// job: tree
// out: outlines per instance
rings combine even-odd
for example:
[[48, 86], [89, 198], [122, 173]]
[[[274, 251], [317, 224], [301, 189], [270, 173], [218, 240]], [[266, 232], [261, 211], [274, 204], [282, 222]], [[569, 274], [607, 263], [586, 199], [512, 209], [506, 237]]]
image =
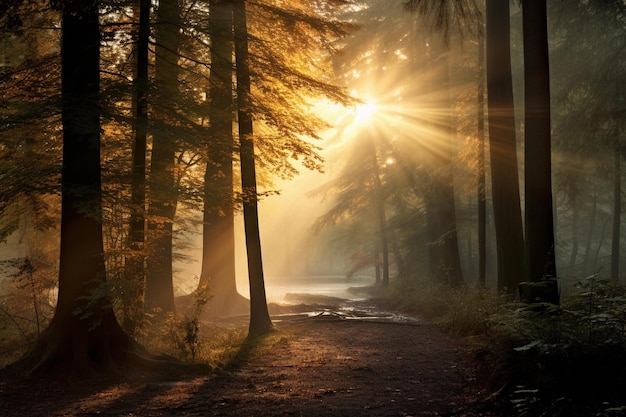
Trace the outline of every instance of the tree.
[[484, 35], [480, 34], [478, 38], [478, 46], [479, 50], [478, 57], [478, 68], [477, 115], [478, 157], [478, 243], [479, 258], [478, 275], [478, 284], [480, 288], [486, 288], [486, 192], [485, 169], [485, 130], [484, 126], [485, 114], [485, 87], [485, 67], [484, 63], [485, 59], [484, 53], [485, 45]]
[[[371, 147], [372, 170], [373, 184], [373, 194], [375, 202], [375, 209], [378, 222], [379, 245], [382, 258], [382, 277], [381, 284], [384, 288], [389, 286], [389, 246], [388, 229], [385, 208], [385, 197], [380, 172], [378, 159], [374, 137], [370, 137], [368, 142], [371, 144], [365, 145]], [[376, 256], [379, 256], [377, 250]]]
[[[337, 240], [349, 248], [352, 265], [346, 273], [346, 278], [350, 279], [356, 272], [366, 268], [375, 267], [376, 285], [389, 286], [390, 266], [389, 252], [390, 230], [387, 218], [386, 203], [390, 191], [387, 183], [389, 167], [384, 168], [384, 155], [389, 150], [385, 146], [385, 132], [377, 126], [376, 117], [372, 114], [369, 121], [357, 129], [350, 144], [343, 146], [341, 168], [335, 168], [340, 174], [317, 191], [332, 199], [332, 206], [314, 223], [314, 232], [320, 232], [323, 228], [334, 227]], [[341, 136], [348, 134], [344, 132]]]
[[440, 246], [438, 258], [439, 262], [434, 271], [438, 280], [452, 286], [459, 286], [463, 284], [463, 276], [458, 244], [455, 195], [452, 165], [455, 152], [456, 126], [453, 119], [454, 104], [451, 95], [449, 52], [445, 39], [431, 39], [429, 44], [434, 44], [433, 55], [430, 59], [435, 59], [442, 62], [435, 71], [436, 83], [445, 90], [443, 97], [436, 106], [445, 112], [443, 132], [445, 143], [442, 154], [433, 156], [434, 164], [433, 180], [435, 187], [433, 194], [431, 209], [436, 219], [433, 223], [437, 226], [432, 244]]
[[[621, 87], [626, 66], [624, 50], [624, 3], [618, 0], [611, 0], [602, 2], [572, 0], [560, 3], [549, 3], [551, 46], [552, 133], [555, 195], [563, 198], [567, 211], [559, 207], [559, 223], [572, 222], [571, 234], [562, 234], [562, 247], [569, 244], [571, 249], [570, 260], [572, 278], [596, 274], [617, 280], [614, 269], [619, 266], [624, 257], [619, 243], [623, 233], [621, 222], [621, 185], [617, 183], [620, 178], [617, 162], [623, 158], [625, 96]], [[611, 245], [605, 245], [602, 240], [612, 225]], [[562, 270], [560, 282], [565, 286], [567, 278]], [[585, 31], [579, 30], [583, 24]], [[586, 213], [587, 219], [581, 222]]]
[[614, 178], [613, 202], [612, 219], [612, 234], [611, 257], [610, 275], [613, 280], [619, 282], [620, 245], [621, 225], [621, 196], [622, 192], [621, 169], [621, 160], [622, 156], [619, 148], [614, 151], [614, 170], [613, 174]]
[[527, 281], [538, 281], [548, 278], [556, 278], [556, 272], [551, 174], [550, 80], [549, 67], [546, 5], [545, 1], [530, 1], [524, 0], [523, 7], [525, 113], [525, 237], [526, 277]]
[[437, 170], [440, 171], [436, 195], [433, 204], [429, 204], [433, 219], [431, 223], [432, 237], [436, 242], [442, 242], [438, 248], [431, 247], [431, 251], [439, 252], [435, 258], [442, 259], [434, 272], [447, 283], [457, 286], [463, 283], [458, 243], [455, 207], [455, 198], [452, 174], [452, 157], [454, 150], [452, 140], [456, 135], [456, 127], [453, 122], [454, 102], [451, 97], [449, 52], [452, 35], [458, 35], [462, 40], [466, 34], [481, 33], [479, 22], [483, 19], [474, 0], [455, 1], [405, 0], [404, 5], [408, 11], [417, 13], [428, 20], [431, 31], [438, 34], [427, 43], [432, 46], [433, 59], [443, 63], [435, 72], [437, 79], [432, 84], [437, 84], [447, 90], [440, 106], [448, 112], [446, 127], [448, 139], [447, 154], [442, 156]]
[[209, 117], [209, 136], [207, 140], [207, 161], [204, 179], [202, 267], [199, 286], [208, 284], [212, 297], [207, 306], [207, 312], [212, 315], [222, 315], [237, 314], [248, 308], [248, 302], [237, 292], [235, 272], [234, 194], [233, 183], [233, 154], [235, 147], [233, 136], [233, 95], [232, 86], [233, 64], [232, 60], [233, 48], [233, 12], [231, 0], [211, 0], [209, 4], [210, 9], [209, 34], [211, 42], [211, 57], [210, 80], [208, 95]]
[[145, 255], [144, 251], [145, 235], [146, 199], [146, 161], [148, 120], [149, 58], [150, 14], [150, 0], [139, 0], [138, 9], [138, 23], [136, 45], [136, 73], [134, 79], [134, 109], [135, 133], [132, 156], [131, 193], [129, 229], [128, 236], [129, 254], [126, 259], [125, 268], [126, 279], [132, 290], [133, 297], [130, 301], [137, 306], [128, 305], [125, 309], [125, 325], [128, 324], [127, 328], [132, 328], [138, 314], [143, 310], [143, 292], [145, 281]]
[[[145, 297], [145, 307], [149, 310], [158, 309], [164, 312], [175, 312], [175, 308], [172, 269], [173, 253], [172, 255], [173, 224], [177, 201], [176, 179], [175, 174], [176, 130], [164, 128], [154, 130], [150, 171], [150, 199], [148, 211], [149, 215]], [[174, 124], [176, 120], [176, 100], [178, 96], [178, 81], [180, 70], [178, 63], [181, 40], [181, 6], [178, 0], [162, 0], [157, 10], [157, 20], [155, 60], [156, 101], [154, 105], [157, 117], [164, 122], [166, 127]]]
[[509, 1], [486, 0], [486, 29], [488, 125], [490, 149], [492, 186], [498, 269], [498, 288], [514, 294], [519, 284], [523, 279], [524, 263], [524, 247], [519, 190], [519, 178], [517, 164], [514, 105], [513, 98], [510, 51], [510, 32]]
[[36, 369], [43, 370], [65, 365], [77, 369], [108, 366], [123, 363], [131, 347], [131, 340], [120, 327], [112, 309], [106, 286], [106, 274], [103, 255], [100, 157], [100, 125], [99, 94], [100, 34], [98, 21], [99, 1], [67, 0], [62, 3], [62, 102], [63, 144], [61, 243], [59, 266], [59, 285], [58, 300], [55, 314], [44, 336], [39, 343], [34, 354], [39, 361]]
[[258, 202], [253, 135], [253, 122], [249, 108], [250, 104], [250, 71], [248, 59], [248, 35], [245, 0], [234, 0], [234, 33], [237, 87], [237, 100], [239, 127], [240, 155], [244, 223], [246, 242], [250, 291], [250, 313], [249, 336], [254, 337], [262, 335], [272, 330], [273, 326], [268, 312], [265, 291], [258, 217]]

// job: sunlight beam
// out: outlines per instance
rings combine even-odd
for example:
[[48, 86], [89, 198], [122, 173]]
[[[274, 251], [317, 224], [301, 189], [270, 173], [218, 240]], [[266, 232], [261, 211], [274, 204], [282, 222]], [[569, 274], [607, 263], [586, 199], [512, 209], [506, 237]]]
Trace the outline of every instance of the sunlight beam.
[[368, 101], [360, 104], [356, 106], [354, 112], [355, 118], [354, 120], [355, 124], [360, 125], [365, 124], [370, 122], [374, 116], [377, 110], [377, 106], [373, 101]]

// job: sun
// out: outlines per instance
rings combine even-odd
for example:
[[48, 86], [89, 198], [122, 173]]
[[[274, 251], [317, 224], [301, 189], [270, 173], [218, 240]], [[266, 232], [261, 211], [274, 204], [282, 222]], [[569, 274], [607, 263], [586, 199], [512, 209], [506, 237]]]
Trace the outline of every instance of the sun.
[[367, 101], [357, 105], [354, 110], [354, 122], [360, 125], [365, 124], [371, 122], [377, 111], [377, 106], [375, 102], [371, 101]]

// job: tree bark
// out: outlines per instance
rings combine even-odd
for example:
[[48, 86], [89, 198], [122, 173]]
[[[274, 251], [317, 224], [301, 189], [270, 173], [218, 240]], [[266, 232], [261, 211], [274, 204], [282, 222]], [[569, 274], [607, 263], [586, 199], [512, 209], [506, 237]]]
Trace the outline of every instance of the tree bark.
[[270, 332], [273, 327], [268, 311], [267, 306], [263, 271], [258, 212], [258, 202], [253, 135], [253, 123], [250, 108], [251, 101], [250, 92], [251, 87], [248, 54], [248, 37], [245, 0], [234, 0], [234, 24], [238, 112], [242, 187], [243, 209], [247, 254], [250, 291], [250, 312], [249, 337], [256, 337]]
[[620, 246], [621, 220], [621, 155], [618, 148], [614, 152], [614, 197], [613, 212], [612, 235], [611, 264], [611, 270], [610, 268], [611, 277], [614, 281], [619, 282]]
[[477, 114], [478, 156], [478, 215], [478, 252], [479, 256], [478, 275], [478, 284], [479, 288], [486, 288], [486, 192], [485, 169], [485, 128], [484, 124], [485, 114], [485, 90], [484, 63], [485, 59], [484, 48], [485, 38], [480, 34], [478, 41], [478, 61], [479, 59], [478, 70], [479, 75], [478, 82], [477, 104], [478, 110]]
[[207, 143], [207, 162], [204, 180], [203, 242], [202, 268], [200, 278], [200, 285], [208, 284], [212, 297], [205, 310], [210, 316], [220, 316], [245, 313], [248, 308], [248, 301], [236, 291], [235, 252], [233, 166], [234, 141], [233, 136], [233, 97], [232, 86], [233, 64], [232, 60], [233, 48], [233, 17], [232, 2], [228, 0], [211, 0], [209, 4], [210, 11], [209, 34], [211, 41], [211, 61], [209, 96], [209, 139]]
[[[146, 270], [145, 309], [150, 310], [158, 309], [162, 312], [175, 312], [172, 266], [173, 226], [176, 204], [175, 156], [176, 140], [173, 133], [166, 128], [160, 128], [154, 130], [150, 171], [150, 193], [148, 229], [149, 237]], [[156, 86], [156, 98], [155, 109], [156, 117], [167, 126], [172, 124], [178, 96], [178, 81], [180, 69], [178, 61], [181, 38], [179, 31], [181, 26], [181, 7], [177, 0], [161, 0], [157, 12], [155, 76]]]
[[523, 0], [524, 69], [525, 89], [525, 231], [526, 281], [537, 281], [556, 277], [553, 207], [551, 181], [551, 154], [550, 95], [546, 0]]
[[498, 269], [498, 289], [514, 294], [524, 275], [524, 247], [519, 190], [519, 178], [516, 153], [515, 121], [510, 54], [510, 27], [509, 2], [500, 0], [486, 0], [486, 16], [488, 113], [494, 218], [496, 230], [496, 238]]
[[101, 180], [100, 153], [99, 62], [100, 35], [98, 18], [99, 1], [67, 0], [62, 3], [62, 108], [63, 142], [61, 238], [58, 300], [54, 317], [34, 353], [39, 362], [35, 371], [45, 371], [69, 366], [72, 370], [85, 370], [91, 368], [107, 368], [114, 363], [122, 364], [132, 342], [120, 327], [113, 312], [106, 285], [102, 227]]
[[143, 292], [145, 281], [145, 256], [144, 251], [146, 206], [146, 163], [148, 112], [148, 95], [149, 85], [148, 64], [150, 25], [150, 0], [139, 0], [138, 15], [138, 25], [136, 47], [136, 72], [134, 80], [134, 98], [135, 138], [133, 146], [131, 184], [131, 197], [129, 231], [129, 252], [125, 261], [125, 274], [132, 298], [124, 308], [124, 325], [127, 330], [135, 328], [137, 316], [143, 309]]

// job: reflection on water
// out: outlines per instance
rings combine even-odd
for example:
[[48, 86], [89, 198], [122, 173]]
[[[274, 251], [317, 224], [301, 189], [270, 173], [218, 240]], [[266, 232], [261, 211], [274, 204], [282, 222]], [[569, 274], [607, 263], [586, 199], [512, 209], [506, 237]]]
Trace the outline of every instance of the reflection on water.
[[377, 307], [362, 301], [347, 301], [343, 305], [329, 306], [325, 308], [314, 308], [320, 306], [308, 306], [312, 309], [294, 313], [289, 313], [272, 315], [273, 322], [292, 323], [305, 322], [313, 320], [333, 320], [340, 321], [344, 320], [353, 321], [364, 321], [393, 324], [416, 325], [421, 323], [419, 318], [394, 312], [386, 311], [382, 311]]
[[[342, 276], [309, 276], [307, 277], [270, 277], [266, 283], [266, 291], [272, 321], [276, 323], [301, 323], [320, 320], [353, 321], [364, 321], [393, 324], [416, 325], [420, 323], [419, 318], [383, 310], [368, 298], [368, 292], [366, 287], [371, 287], [376, 282], [373, 277], [362, 276], [353, 278], [348, 281]], [[234, 317], [211, 319], [222, 324], [232, 324], [237, 320], [244, 322], [248, 319], [247, 315]]]
[[365, 287], [374, 284], [374, 278], [362, 276], [354, 277], [347, 281], [344, 276], [308, 276], [306, 277], [269, 277], [266, 282], [266, 293], [268, 301], [283, 304], [293, 304], [298, 302], [287, 294], [308, 294], [313, 295], [339, 298], [349, 300], [364, 300], [366, 296], [357, 292], [350, 291], [351, 288]]
[[266, 289], [269, 301], [285, 305], [291, 305], [295, 310], [271, 315], [273, 321], [286, 323], [303, 322], [314, 320], [332, 320], [371, 321], [383, 323], [404, 324], [414, 325], [420, 322], [418, 318], [387, 311], [381, 311], [380, 307], [375, 305], [367, 300], [368, 296], [366, 287], [370, 287], [376, 282], [373, 277], [360, 276], [347, 280], [342, 276], [315, 276], [311, 277], [295, 277], [270, 279], [266, 285]]

